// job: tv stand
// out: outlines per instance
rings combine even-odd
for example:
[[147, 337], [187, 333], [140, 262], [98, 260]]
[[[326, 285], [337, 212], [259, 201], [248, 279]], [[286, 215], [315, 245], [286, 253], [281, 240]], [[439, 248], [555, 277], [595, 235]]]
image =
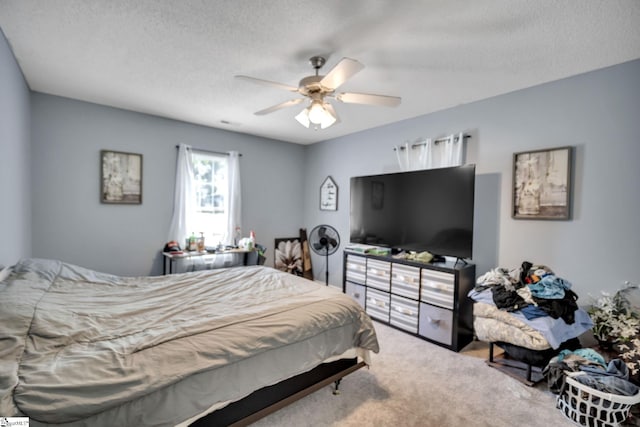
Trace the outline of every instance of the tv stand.
[[475, 265], [468, 264], [459, 258], [455, 261], [422, 263], [393, 257], [344, 251], [343, 291], [355, 299], [373, 319], [410, 334], [454, 351], [459, 351], [473, 340], [473, 304], [468, 294], [475, 284]]

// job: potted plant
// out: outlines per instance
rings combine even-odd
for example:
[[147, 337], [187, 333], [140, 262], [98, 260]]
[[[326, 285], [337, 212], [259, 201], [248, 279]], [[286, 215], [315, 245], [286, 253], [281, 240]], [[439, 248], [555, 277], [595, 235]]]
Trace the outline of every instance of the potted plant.
[[610, 350], [614, 344], [626, 342], [637, 336], [640, 331], [640, 314], [631, 304], [629, 300], [629, 291], [638, 287], [638, 286], [629, 282], [625, 282], [624, 286], [618, 290], [612, 295], [607, 292], [602, 292], [602, 296], [596, 299], [592, 305], [587, 309], [594, 324], [593, 329], [594, 336], [598, 341], [601, 347]]

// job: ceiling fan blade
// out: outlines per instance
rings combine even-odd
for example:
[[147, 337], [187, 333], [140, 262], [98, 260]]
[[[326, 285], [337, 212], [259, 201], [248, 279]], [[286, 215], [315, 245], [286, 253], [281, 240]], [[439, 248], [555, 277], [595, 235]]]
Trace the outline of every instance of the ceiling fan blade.
[[235, 78], [247, 81], [258, 84], [276, 87], [282, 89], [293, 92], [298, 92], [298, 87], [296, 87], [276, 82], [260, 79], [248, 76], [240, 75], [236, 75]]
[[352, 76], [364, 68], [364, 65], [356, 60], [348, 58], [343, 58], [340, 62], [329, 71], [319, 83], [327, 88], [336, 89]]
[[381, 95], [358, 93], [341, 93], [335, 96], [335, 99], [344, 103], [368, 104], [369, 105], [393, 107], [397, 106], [402, 102], [400, 97]]
[[293, 99], [267, 108], [254, 113], [256, 115], [265, 115], [271, 113], [280, 109], [299, 104], [305, 100], [305, 98], [299, 98], [297, 99]]

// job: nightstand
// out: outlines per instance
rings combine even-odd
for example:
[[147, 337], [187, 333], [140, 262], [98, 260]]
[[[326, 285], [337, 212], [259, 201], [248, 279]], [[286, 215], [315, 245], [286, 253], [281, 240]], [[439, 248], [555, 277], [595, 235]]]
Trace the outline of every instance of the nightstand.
[[[234, 249], [211, 252], [199, 252], [195, 251], [191, 252], [186, 251], [178, 253], [168, 252], [162, 252], [163, 256], [163, 275], [172, 274], [174, 270], [174, 264], [182, 260], [186, 261], [189, 260], [193, 262], [197, 261], [202, 263], [200, 265], [208, 265], [206, 261], [210, 261], [210, 265], [215, 265], [215, 258], [216, 258], [222, 255], [233, 255], [242, 257], [242, 261], [241, 265], [245, 266], [248, 265], [249, 254], [254, 250]], [[215, 269], [220, 267], [211, 267]]]

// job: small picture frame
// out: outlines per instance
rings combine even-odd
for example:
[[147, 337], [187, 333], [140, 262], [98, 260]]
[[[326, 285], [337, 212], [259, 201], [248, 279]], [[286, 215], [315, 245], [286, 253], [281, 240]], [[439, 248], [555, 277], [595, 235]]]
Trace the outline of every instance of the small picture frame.
[[570, 220], [571, 216], [572, 168], [573, 146], [561, 147], [524, 152], [514, 153], [513, 166], [512, 217], [516, 219]]
[[336, 211], [338, 206], [337, 202], [338, 200], [338, 187], [331, 177], [332, 176], [328, 176], [323, 182], [320, 188], [320, 210]]
[[100, 197], [101, 203], [110, 204], [142, 204], [142, 154], [105, 150], [101, 150], [100, 161], [101, 178], [100, 179]]

